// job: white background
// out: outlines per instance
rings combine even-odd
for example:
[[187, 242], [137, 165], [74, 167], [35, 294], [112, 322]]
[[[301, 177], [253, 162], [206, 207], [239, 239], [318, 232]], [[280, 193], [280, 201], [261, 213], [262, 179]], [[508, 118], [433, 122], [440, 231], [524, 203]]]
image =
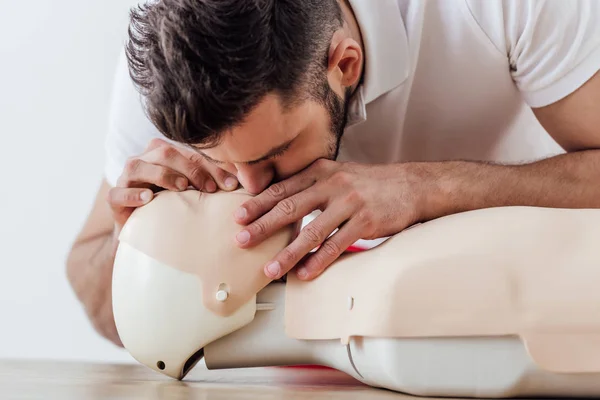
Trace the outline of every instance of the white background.
[[31, 358], [74, 359], [104, 361], [132, 361], [128, 355], [97, 335], [89, 323], [65, 278], [65, 259], [72, 240], [80, 228], [89, 209], [101, 178], [104, 159], [103, 148], [111, 86], [117, 58], [125, 40], [129, 7], [135, 3], [131, 0], [0, 0], [0, 231], [0, 358]]

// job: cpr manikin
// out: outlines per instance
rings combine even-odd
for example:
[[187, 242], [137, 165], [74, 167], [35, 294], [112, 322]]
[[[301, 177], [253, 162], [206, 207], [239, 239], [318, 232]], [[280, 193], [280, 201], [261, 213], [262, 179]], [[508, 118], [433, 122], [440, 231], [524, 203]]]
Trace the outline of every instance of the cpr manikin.
[[161, 191], [150, 204], [135, 210], [122, 231], [113, 274], [113, 306], [117, 328], [124, 346], [137, 361], [174, 379], [183, 379], [202, 357], [209, 369], [314, 364], [336, 368], [371, 386], [423, 396], [492, 397], [541, 396], [600, 396], [600, 210], [521, 207], [492, 208], [447, 216], [405, 230], [371, 250], [343, 255], [318, 278], [306, 283], [289, 274], [286, 282], [270, 282], [263, 272], [264, 265], [297, 235], [298, 226], [287, 227], [254, 249], [238, 249], [233, 240], [240, 227], [233, 221], [232, 212], [251, 196], [244, 192], [205, 194], [192, 190], [180, 193]]

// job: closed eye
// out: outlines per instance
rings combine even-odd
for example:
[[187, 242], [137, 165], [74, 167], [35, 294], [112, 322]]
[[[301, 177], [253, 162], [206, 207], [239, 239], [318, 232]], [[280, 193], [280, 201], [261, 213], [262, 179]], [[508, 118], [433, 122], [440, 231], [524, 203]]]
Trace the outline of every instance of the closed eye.
[[255, 165], [267, 160], [275, 159], [282, 156], [289, 149], [291, 145], [291, 141], [290, 143], [287, 143], [284, 147], [277, 149], [278, 150], [268, 155], [270, 156], [257, 160], [248, 162], [245, 164], [250, 165]]
[[[257, 160], [242, 162], [230, 162], [233, 164], [238, 164], [255, 165], [268, 160], [280, 157], [288, 150], [295, 139], [293, 139], [288, 142], [272, 150], [266, 155]], [[199, 152], [207, 161], [217, 165], [226, 163], [225, 162], [213, 159], [204, 153], [198, 150], [195, 151]]]

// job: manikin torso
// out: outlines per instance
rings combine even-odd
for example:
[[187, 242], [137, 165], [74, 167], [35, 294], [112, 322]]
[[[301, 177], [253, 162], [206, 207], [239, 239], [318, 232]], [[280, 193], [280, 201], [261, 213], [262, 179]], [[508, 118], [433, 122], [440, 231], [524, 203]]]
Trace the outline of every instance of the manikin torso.
[[298, 227], [288, 227], [253, 250], [237, 249], [232, 239], [239, 228], [231, 216], [235, 208], [250, 196], [242, 191], [207, 195], [191, 191], [183, 193], [162, 192], [150, 204], [136, 211], [122, 232], [113, 281], [114, 312], [121, 340], [135, 359], [156, 370], [181, 380], [202, 356], [210, 369], [307, 364], [318, 364], [338, 369], [369, 385], [418, 395], [474, 397], [507, 397], [527, 395], [600, 395], [600, 292], [595, 284], [600, 276], [600, 210], [563, 210], [521, 207], [488, 209], [446, 217], [410, 228], [369, 251], [343, 255], [315, 281], [301, 282], [291, 273], [286, 282], [269, 282], [262, 272], [264, 264], [295, 237]]

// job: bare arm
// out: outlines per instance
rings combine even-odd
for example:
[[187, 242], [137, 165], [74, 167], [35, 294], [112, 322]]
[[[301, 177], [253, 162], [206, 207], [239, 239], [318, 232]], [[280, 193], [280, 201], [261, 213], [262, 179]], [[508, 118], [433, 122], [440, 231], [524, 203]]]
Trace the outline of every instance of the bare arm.
[[534, 109], [535, 115], [550, 135], [565, 149], [568, 153], [536, 162], [520, 165], [493, 165], [469, 162], [432, 163], [424, 166], [439, 184], [440, 189], [433, 198], [434, 205], [430, 208], [435, 213], [426, 217], [434, 217], [455, 212], [495, 206], [527, 205], [560, 208], [600, 208], [600, 72], [574, 93], [560, 101], [543, 108]]
[[67, 277], [77, 297], [83, 305], [86, 312], [95, 329], [103, 336], [117, 345], [122, 346], [117, 333], [112, 312], [111, 289], [112, 270], [117, 243], [114, 231], [114, 221], [111, 209], [106, 199], [110, 190], [109, 184], [104, 179], [99, 189], [92, 209], [82, 229], [73, 244], [66, 263]]

